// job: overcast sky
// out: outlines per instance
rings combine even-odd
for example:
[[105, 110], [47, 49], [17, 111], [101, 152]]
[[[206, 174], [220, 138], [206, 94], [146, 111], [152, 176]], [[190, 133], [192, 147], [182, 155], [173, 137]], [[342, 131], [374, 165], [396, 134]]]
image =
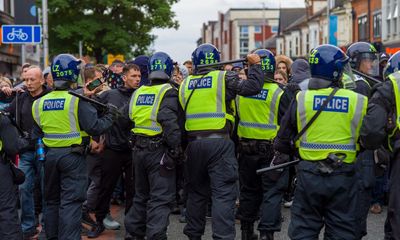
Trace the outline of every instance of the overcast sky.
[[190, 59], [192, 53], [196, 46], [196, 42], [200, 37], [201, 28], [203, 23], [212, 20], [217, 20], [218, 12], [220, 11], [224, 13], [230, 8], [262, 8], [262, 3], [265, 3], [266, 8], [278, 8], [281, 3], [282, 7], [304, 7], [304, 0], [231, 0], [181, 0], [176, 4], [174, 4], [172, 8], [176, 15], [175, 19], [179, 21], [180, 26], [178, 30], [172, 29], [157, 29], [153, 31], [153, 34], [157, 36], [157, 38], [152, 48], [158, 51], [163, 51], [167, 53], [176, 61], [182, 63], [186, 60]]

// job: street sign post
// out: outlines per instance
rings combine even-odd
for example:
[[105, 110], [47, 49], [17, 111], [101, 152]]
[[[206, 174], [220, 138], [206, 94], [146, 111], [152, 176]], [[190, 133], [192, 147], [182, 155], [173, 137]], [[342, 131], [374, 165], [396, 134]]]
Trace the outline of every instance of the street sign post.
[[37, 44], [41, 43], [41, 26], [39, 25], [2, 25], [2, 40], [1, 38], [2, 43], [11, 44]]

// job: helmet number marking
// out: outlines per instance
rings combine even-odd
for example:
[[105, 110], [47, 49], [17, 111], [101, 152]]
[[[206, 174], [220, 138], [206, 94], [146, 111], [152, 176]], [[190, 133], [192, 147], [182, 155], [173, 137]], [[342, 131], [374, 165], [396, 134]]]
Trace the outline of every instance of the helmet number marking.
[[205, 59], [200, 59], [200, 65], [206, 64], [210, 64], [217, 63], [218, 61], [214, 59], [214, 53], [212, 52], [206, 52], [205, 55]]
[[274, 66], [270, 64], [270, 59], [266, 58], [265, 58], [263, 59], [262, 59], [261, 63], [262, 69], [263, 71], [274, 70], [273, 67]]
[[165, 70], [167, 67], [165, 63], [161, 63], [163, 62], [159, 59], [156, 59], [154, 62], [154, 63], [151, 67], [152, 72], [154, 70]]

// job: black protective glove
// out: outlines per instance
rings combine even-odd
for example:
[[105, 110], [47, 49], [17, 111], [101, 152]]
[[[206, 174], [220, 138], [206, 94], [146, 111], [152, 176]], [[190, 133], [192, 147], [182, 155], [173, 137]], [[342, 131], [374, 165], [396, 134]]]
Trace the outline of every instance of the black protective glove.
[[170, 148], [167, 153], [167, 154], [174, 160], [177, 165], [181, 165], [184, 161], [184, 153], [181, 147], [182, 146], [176, 146], [178, 147]]
[[[290, 161], [290, 156], [286, 154], [275, 151], [273, 159], [271, 160], [270, 167], [282, 164]], [[274, 181], [278, 181], [285, 169], [283, 168], [279, 169], [277, 169], [270, 171], [264, 174], [271, 180]]]
[[110, 114], [113, 118], [114, 119], [118, 118], [121, 114], [118, 108], [114, 105], [110, 103], [108, 103], [107, 106], [106, 114]]
[[168, 149], [163, 155], [161, 160], [160, 161], [160, 175], [163, 177], [171, 177], [174, 173], [175, 175], [174, 169], [175, 171], [175, 166], [177, 162], [181, 155], [181, 151], [182, 152], [180, 147], [174, 147], [176, 148]]
[[273, 159], [271, 160], [271, 164], [269, 165], [273, 166], [278, 165], [289, 162], [290, 160], [290, 156], [287, 154], [281, 153], [277, 151], [275, 151]]
[[169, 148], [167, 153], [169, 156], [170, 157], [176, 161], [180, 160], [182, 158], [183, 154], [183, 152], [181, 146], [177, 146], [173, 148]]

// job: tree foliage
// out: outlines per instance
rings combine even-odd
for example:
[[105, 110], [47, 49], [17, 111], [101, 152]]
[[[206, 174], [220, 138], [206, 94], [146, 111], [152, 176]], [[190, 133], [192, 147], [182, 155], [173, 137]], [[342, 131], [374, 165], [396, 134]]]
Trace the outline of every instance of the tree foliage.
[[83, 41], [83, 48], [84, 54], [95, 56], [98, 62], [101, 61], [103, 54], [107, 53], [118, 54], [143, 54], [154, 40], [155, 36], [150, 33], [153, 28], [178, 28], [178, 22], [174, 20], [175, 14], [171, 9], [172, 4], [176, 3], [179, 0], [48, 0], [49, 38], [49, 46], [51, 54], [56, 54], [64, 52], [77, 53], [78, 49], [79, 41]]

